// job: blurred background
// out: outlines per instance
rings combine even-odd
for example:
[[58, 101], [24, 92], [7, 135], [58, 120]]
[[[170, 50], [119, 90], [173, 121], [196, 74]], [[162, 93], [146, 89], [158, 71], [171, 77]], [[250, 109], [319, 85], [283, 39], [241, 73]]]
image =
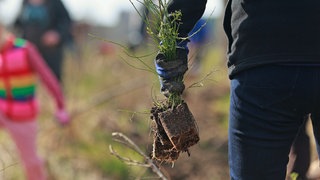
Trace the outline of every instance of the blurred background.
[[[45, 162], [49, 179], [56, 180], [89, 180], [148, 179], [159, 179], [149, 168], [127, 165], [109, 153], [109, 145], [113, 146], [116, 151], [123, 156], [143, 162], [143, 158], [128, 148], [114, 141], [111, 136], [112, 132], [120, 132], [131, 138], [148, 156], [151, 152], [153, 139], [150, 129], [150, 110], [155, 99], [164, 98], [159, 92], [159, 86], [158, 77], [154, 74], [144, 70], [145, 66], [133, 56], [138, 57], [151, 67], [156, 53], [156, 49], [153, 43], [145, 33], [141, 20], [129, 0], [62, 0], [73, 21], [71, 32], [73, 38], [71, 46], [64, 47], [64, 54], [62, 82], [67, 104], [67, 108], [72, 118], [72, 123], [65, 127], [61, 127], [55, 120], [53, 114], [53, 101], [40, 85], [38, 94], [41, 110], [39, 121], [38, 149]], [[200, 143], [190, 148], [190, 158], [186, 153], [182, 153], [174, 165], [164, 163], [160, 164], [161, 169], [169, 179], [180, 180], [225, 180], [229, 178], [227, 159], [227, 139], [229, 88], [229, 81], [227, 75], [225, 48], [227, 43], [222, 28], [222, 14], [225, 2], [221, 0], [209, 0], [203, 22], [207, 23], [205, 28], [200, 31], [203, 37], [196, 37], [190, 42], [189, 67], [185, 81], [187, 87], [200, 81], [204, 86], [186, 89], [184, 97], [194, 115], [200, 131]], [[22, 167], [13, 142], [5, 131], [0, 131], [0, 179], [17, 180], [23, 179]], [[14, 31], [13, 25], [21, 9], [22, 0], [0, 0], [0, 21]], [[137, 3], [137, 9], [143, 11], [142, 7]]]

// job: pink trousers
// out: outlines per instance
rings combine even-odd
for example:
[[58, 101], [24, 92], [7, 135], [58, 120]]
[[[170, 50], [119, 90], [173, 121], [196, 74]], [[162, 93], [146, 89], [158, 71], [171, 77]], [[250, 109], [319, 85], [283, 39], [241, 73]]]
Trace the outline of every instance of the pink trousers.
[[15, 122], [8, 119], [0, 114], [0, 125], [8, 131], [15, 143], [22, 161], [26, 176], [28, 180], [45, 180], [46, 178], [44, 167], [41, 159], [37, 153], [37, 147], [36, 143], [38, 126], [35, 120], [24, 122]]

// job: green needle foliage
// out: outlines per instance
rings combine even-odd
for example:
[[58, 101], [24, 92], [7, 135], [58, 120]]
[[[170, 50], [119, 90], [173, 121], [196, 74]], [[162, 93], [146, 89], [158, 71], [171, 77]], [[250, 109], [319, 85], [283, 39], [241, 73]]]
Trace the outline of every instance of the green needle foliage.
[[[176, 11], [169, 14], [168, 10], [168, 6], [171, 1], [163, 0], [155, 0], [157, 1], [149, 0], [145, 0], [141, 1], [137, 0], [137, 2], [141, 3], [147, 10], [149, 12], [149, 16], [146, 14], [141, 14], [137, 8], [131, 0], [129, 0], [141, 18], [142, 18], [146, 25], [146, 30], [158, 48], [160, 53], [164, 54], [164, 55], [168, 61], [176, 60], [176, 49], [178, 41], [183, 41], [187, 39], [187, 37], [180, 37], [178, 32], [181, 19], [182, 15], [181, 11]], [[168, 107], [173, 107], [179, 104], [183, 101], [180, 95], [176, 94], [171, 94], [168, 98]], [[183, 81], [183, 77], [177, 79], [177, 81]]]
[[179, 27], [179, 23], [181, 20], [182, 14], [179, 10], [172, 13], [168, 14], [168, 5], [170, 1], [164, 0], [157, 0], [156, 3], [152, 0], [145, 0], [141, 1], [137, 0], [137, 2], [141, 3], [147, 10], [149, 12], [150, 16], [146, 14], [141, 14], [134, 4], [133, 4], [132, 0], [129, 0], [136, 10], [139, 15], [143, 20], [146, 24], [146, 31], [151, 37], [155, 44], [157, 45], [160, 52], [163, 53], [168, 60], [175, 60], [177, 41], [185, 40], [187, 38], [180, 38], [178, 33]]

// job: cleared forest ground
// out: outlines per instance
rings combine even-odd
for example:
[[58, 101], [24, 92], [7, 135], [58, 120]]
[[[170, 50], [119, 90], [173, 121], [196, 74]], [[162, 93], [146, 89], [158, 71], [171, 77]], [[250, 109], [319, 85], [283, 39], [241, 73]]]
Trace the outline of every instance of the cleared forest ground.
[[[118, 152], [134, 159], [142, 159], [138, 155], [122, 146], [116, 145], [111, 136], [111, 132], [121, 132], [134, 140], [147, 154], [152, 152], [152, 136], [150, 132], [150, 115], [149, 111], [152, 105], [154, 97], [163, 98], [159, 91], [158, 77], [148, 72], [128, 66], [123, 60], [122, 50], [110, 46], [111, 50], [103, 53], [96, 46], [87, 44], [81, 50], [81, 60], [74, 59], [68, 52], [64, 70], [64, 89], [67, 100], [67, 107], [73, 118], [71, 125], [61, 128], [53, 117], [54, 108], [52, 99], [46, 91], [40, 86], [38, 95], [41, 107], [41, 113], [39, 119], [38, 149], [46, 164], [49, 178], [53, 180], [75, 180], [90, 179], [94, 180], [117, 179], [158, 179], [149, 169], [132, 166], [128, 166], [110, 154], [108, 147], [111, 143]], [[191, 77], [187, 72], [186, 86], [190, 85], [212, 72], [208, 79], [203, 82], [203, 87], [187, 89], [185, 98], [198, 124], [200, 135], [200, 143], [190, 148], [190, 158], [186, 153], [182, 153], [172, 168], [172, 164], [161, 164], [161, 170], [170, 178], [176, 180], [205, 180], [209, 179], [218, 180], [224, 180], [229, 178], [227, 159], [227, 125], [229, 90], [225, 64], [224, 50], [219, 47], [211, 47], [202, 63], [202, 70], [198, 77]], [[0, 131], [0, 155], [1, 163], [0, 179], [21, 180], [23, 176], [20, 162], [17, 156], [14, 145], [7, 133]], [[147, 63], [153, 66], [152, 56]]]

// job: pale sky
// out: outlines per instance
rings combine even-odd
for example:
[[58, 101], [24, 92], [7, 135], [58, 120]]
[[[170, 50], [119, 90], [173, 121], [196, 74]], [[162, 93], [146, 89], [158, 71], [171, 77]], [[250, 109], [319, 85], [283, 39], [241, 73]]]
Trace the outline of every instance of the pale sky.
[[[129, 0], [62, 0], [69, 11], [70, 14], [74, 20], [79, 20], [88, 21], [99, 25], [112, 26], [116, 25], [120, 21], [119, 16], [121, 12], [126, 11], [130, 11], [134, 12], [134, 9], [132, 5]], [[10, 24], [14, 20], [16, 16], [19, 11], [20, 5], [22, 0], [0, 0], [0, 21], [6, 24]], [[208, 0], [207, 7], [206, 15], [211, 14], [212, 10], [213, 12], [212, 16], [217, 16], [221, 15], [223, 8], [222, 0]], [[132, 0], [134, 2], [138, 1]]]

